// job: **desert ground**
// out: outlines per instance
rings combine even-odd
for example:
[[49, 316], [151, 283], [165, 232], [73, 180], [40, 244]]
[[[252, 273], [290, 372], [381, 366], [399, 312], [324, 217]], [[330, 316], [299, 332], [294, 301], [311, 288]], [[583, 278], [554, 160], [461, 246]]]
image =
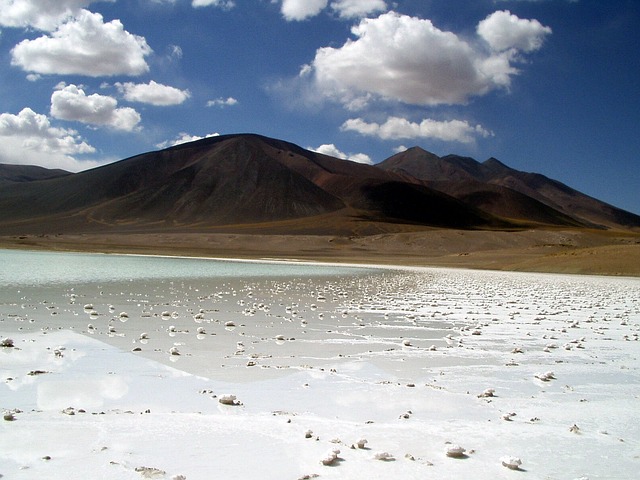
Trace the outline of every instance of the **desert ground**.
[[548, 229], [513, 231], [498, 231], [431, 229], [404, 232], [343, 236], [287, 234], [227, 233], [182, 232], [178, 233], [104, 233], [53, 235], [24, 235], [0, 236], [0, 247], [8, 248], [115, 253], [128, 253], [227, 258], [279, 259], [389, 265], [451, 267], [515, 271], [630, 276], [640, 276], [640, 233], [608, 230]]

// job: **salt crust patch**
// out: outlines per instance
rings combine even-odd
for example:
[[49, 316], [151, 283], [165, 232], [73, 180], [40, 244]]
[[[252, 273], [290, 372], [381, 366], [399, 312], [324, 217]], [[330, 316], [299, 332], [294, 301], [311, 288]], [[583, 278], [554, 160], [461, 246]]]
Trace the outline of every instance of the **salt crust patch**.
[[[202, 285], [149, 284], [146, 292], [136, 285], [78, 289], [73, 304], [69, 290], [45, 301], [51, 290], [23, 291], [22, 302], [5, 301], [0, 308], [0, 337], [13, 339], [13, 347], [0, 347], [0, 407], [14, 419], [0, 422], [0, 473], [8, 478], [213, 478], [354, 478], [550, 478], [629, 479], [637, 473], [640, 423], [637, 412], [640, 377], [637, 342], [640, 322], [640, 282], [636, 279], [426, 270], [361, 277], [358, 283], [274, 283], [234, 285], [234, 294], [193, 292]], [[226, 405], [218, 402], [223, 395], [234, 395], [240, 404]], [[505, 467], [505, 459], [519, 459], [518, 472]], [[157, 305], [135, 300], [138, 293], [157, 299]], [[457, 445], [465, 455], [446, 456]], [[197, 327], [204, 325], [207, 336], [198, 339]], [[375, 460], [380, 452], [388, 454], [392, 461]], [[322, 465], [329, 452], [336, 453], [329, 465]], [[173, 345], [181, 351], [179, 357], [168, 353]], [[356, 448], [362, 438], [368, 439], [365, 448]], [[203, 318], [197, 319], [198, 305], [204, 308]], [[97, 316], [82, 308], [90, 303]], [[224, 327], [233, 317], [235, 326]]]

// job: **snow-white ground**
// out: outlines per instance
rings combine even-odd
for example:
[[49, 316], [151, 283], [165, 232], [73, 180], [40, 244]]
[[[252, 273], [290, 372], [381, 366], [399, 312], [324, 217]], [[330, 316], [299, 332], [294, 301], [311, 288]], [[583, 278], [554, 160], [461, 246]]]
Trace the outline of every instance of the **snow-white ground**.
[[[5, 291], [0, 306], [0, 337], [13, 339], [13, 346], [0, 347], [0, 404], [6, 419], [0, 422], [0, 475], [7, 479], [166, 478], [206, 479], [395, 478], [472, 479], [635, 479], [640, 468], [640, 279], [505, 273], [435, 269], [365, 272], [358, 276], [241, 279], [135, 280], [103, 283], [21, 286], [13, 299]], [[467, 451], [458, 459], [445, 453], [457, 444]], [[521, 459], [518, 471], [504, 466], [507, 456]], [[221, 404], [226, 395], [236, 395], [236, 405]], [[356, 445], [366, 438], [365, 449]]]

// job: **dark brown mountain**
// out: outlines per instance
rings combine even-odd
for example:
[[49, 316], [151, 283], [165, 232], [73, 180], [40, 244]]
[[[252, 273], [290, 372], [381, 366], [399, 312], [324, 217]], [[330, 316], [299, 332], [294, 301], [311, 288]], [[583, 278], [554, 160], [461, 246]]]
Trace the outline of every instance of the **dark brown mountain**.
[[305, 150], [291, 143], [250, 134], [215, 137], [144, 154], [80, 173], [20, 184], [10, 182], [0, 186], [0, 225], [5, 233], [59, 233], [109, 231], [156, 231], [182, 229], [210, 230], [223, 228], [227, 230], [252, 228], [267, 231], [306, 231], [314, 233], [340, 233], [394, 230], [400, 225], [423, 225], [457, 228], [485, 228], [510, 226], [506, 222], [442, 193], [429, 188], [417, 180], [374, 167], [341, 160]]
[[640, 217], [605, 204], [541, 175], [516, 171], [494, 159], [481, 163], [466, 157], [453, 156], [439, 157], [416, 147], [394, 156], [376, 166], [363, 165], [309, 151], [288, 142], [251, 134], [214, 137], [132, 157], [118, 162], [76, 174], [29, 167], [0, 165], [0, 228], [4, 234], [193, 231], [212, 232], [311, 233], [357, 235], [413, 230], [428, 227], [467, 229], [509, 229], [539, 226], [633, 228], [640, 227]]
[[70, 172], [58, 169], [49, 169], [37, 166], [0, 164], [0, 185], [5, 183], [16, 182], [27, 182], [69, 175]]
[[515, 220], [540, 222], [553, 225], [584, 226], [603, 228], [640, 228], [640, 216], [622, 210], [581, 193], [557, 181], [539, 174], [523, 172], [510, 168], [493, 157], [482, 163], [471, 158], [454, 155], [439, 157], [418, 147], [414, 147], [393, 156], [378, 165], [382, 169], [421, 180], [428, 186], [459, 199], [468, 204], [498, 216]]

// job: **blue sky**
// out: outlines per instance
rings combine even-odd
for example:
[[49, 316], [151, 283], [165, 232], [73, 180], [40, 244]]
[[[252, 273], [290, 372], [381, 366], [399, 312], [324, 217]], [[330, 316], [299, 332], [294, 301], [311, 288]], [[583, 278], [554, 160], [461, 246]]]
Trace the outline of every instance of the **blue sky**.
[[542, 173], [616, 206], [640, 214], [640, 32], [640, 2], [633, 0], [192, 0], [0, 0], [0, 162], [44, 165], [77, 171], [207, 135], [253, 132], [290, 141], [300, 146], [365, 163], [376, 163], [414, 144], [440, 155], [455, 153], [483, 160], [493, 156], [516, 169]]

